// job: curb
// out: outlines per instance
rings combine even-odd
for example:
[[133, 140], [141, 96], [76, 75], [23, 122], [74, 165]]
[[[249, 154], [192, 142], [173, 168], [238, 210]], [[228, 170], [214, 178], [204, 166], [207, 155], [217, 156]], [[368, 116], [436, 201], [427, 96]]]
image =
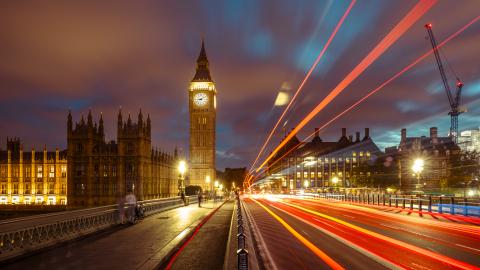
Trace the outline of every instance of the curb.
[[200, 229], [227, 201], [223, 202], [204, 217], [196, 221], [189, 226], [180, 233], [173, 239], [164, 247], [155, 254], [139, 267], [137, 269], [145, 270], [156, 269], [168, 269], [172, 265], [176, 258], [187, 244], [192, 240], [195, 235]]

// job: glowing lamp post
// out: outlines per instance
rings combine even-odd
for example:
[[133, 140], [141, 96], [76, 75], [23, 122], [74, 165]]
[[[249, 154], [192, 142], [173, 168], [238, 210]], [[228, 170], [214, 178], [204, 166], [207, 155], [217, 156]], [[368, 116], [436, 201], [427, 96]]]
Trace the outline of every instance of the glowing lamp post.
[[417, 177], [417, 188], [420, 188], [420, 180], [421, 174], [424, 169], [424, 160], [419, 158], [418, 158], [416, 159], [415, 159], [413, 164], [412, 166], [412, 170]]
[[306, 190], [309, 186], [309, 182], [310, 181], [306, 180], [304, 182], [304, 187]]
[[180, 195], [184, 192], [184, 176], [187, 169], [187, 166], [185, 161], [183, 160], [181, 160], [178, 165], [179, 176], [178, 187]]
[[337, 188], [337, 185], [339, 181], [339, 178], [336, 176], [334, 176], [331, 181], [332, 181], [333, 186], [336, 188]]

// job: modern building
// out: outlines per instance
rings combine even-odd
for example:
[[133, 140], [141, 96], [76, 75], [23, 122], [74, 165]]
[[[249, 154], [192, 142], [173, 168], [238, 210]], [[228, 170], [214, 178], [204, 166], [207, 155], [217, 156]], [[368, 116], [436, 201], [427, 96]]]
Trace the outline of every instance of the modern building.
[[347, 137], [346, 128], [342, 128], [342, 133], [338, 141], [326, 142], [319, 137], [318, 129], [315, 129], [315, 134], [313, 138], [310, 142], [301, 142], [294, 136], [272, 159], [269, 163], [267, 182], [271, 189], [287, 192], [300, 189], [305, 189], [317, 190], [348, 187], [360, 187], [366, 184], [371, 175], [371, 166], [375, 161], [377, 156], [382, 154], [378, 147], [372, 140], [369, 135], [369, 129], [365, 128], [365, 136], [361, 139], [358, 131], [354, 140], [352, 135]]
[[197, 61], [196, 68], [196, 72], [190, 84], [188, 92], [189, 94], [190, 134], [190, 152], [189, 185], [194, 185], [204, 187], [208, 178], [213, 182], [216, 177], [215, 159], [216, 153], [216, 90], [215, 85], [211, 77], [209, 69], [209, 64], [203, 40], [201, 48]]
[[458, 138], [458, 146], [464, 151], [475, 151], [480, 153], [480, 129], [476, 129], [472, 130], [467, 130], [460, 132], [460, 136]]
[[139, 201], [177, 195], [179, 174], [177, 170], [178, 158], [177, 152], [170, 154], [153, 149], [151, 145], [151, 123], [149, 115], [144, 121], [141, 110], [138, 116], [137, 124], [132, 121], [129, 114], [127, 121], [123, 120], [121, 109], [118, 114], [117, 127], [117, 142], [113, 141], [107, 142], [105, 140], [103, 117], [101, 115], [98, 124], [93, 122], [90, 111], [86, 122], [83, 117], [74, 127], [71, 112], [68, 116], [67, 138], [68, 180], [68, 205], [75, 207], [84, 207], [113, 204], [117, 202], [118, 197], [123, 197], [130, 192], [134, 193]]
[[455, 156], [460, 154], [460, 147], [449, 137], [438, 137], [438, 132], [436, 127], [430, 127], [430, 136], [411, 137], [407, 137], [407, 129], [401, 129], [401, 140], [398, 147], [391, 147], [387, 149], [385, 154], [390, 162], [394, 167], [395, 177], [398, 181], [398, 186], [407, 191], [417, 189], [433, 190], [438, 189], [442, 186], [442, 182], [446, 182], [451, 173], [452, 162]]
[[42, 152], [33, 150], [24, 152], [19, 138], [7, 139], [7, 146], [6, 151], [0, 151], [0, 204], [17, 204], [54, 205], [58, 204], [65, 205], [67, 202], [67, 160], [66, 151], [47, 151], [45, 147]]

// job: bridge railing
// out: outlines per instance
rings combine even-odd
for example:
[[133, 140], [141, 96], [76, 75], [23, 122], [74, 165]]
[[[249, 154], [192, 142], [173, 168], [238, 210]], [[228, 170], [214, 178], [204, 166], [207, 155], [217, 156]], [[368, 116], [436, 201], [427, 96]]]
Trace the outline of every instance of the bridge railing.
[[[106, 206], [45, 214], [6, 220], [0, 222], [0, 261], [2, 261], [63, 242], [93, 233], [121, 223], [119, 212], [118, 205], [109, 205]], [[146, 216], [184, 205], [180, 197], [169, 198], [139, 201], [144, 206], [144, 213]], [[196, 202], [197, 196], [189, 196], [185, 198], [187, 204]]]
[[475, 216], [480, 217], [480, 202], [478, 198], [455, 197], [449, 196], [430, 196], [426, 195], [420, 196], [410, 195], [376, 194], [356, 194], [334, 193], [311, 193], [310, 195], [315, 198], [320, 198], [335, 201], [342, 201], [350, 203], [393, 207], [397, 208], [422, 211], [454, 214], [458, 214], [466, 216]]

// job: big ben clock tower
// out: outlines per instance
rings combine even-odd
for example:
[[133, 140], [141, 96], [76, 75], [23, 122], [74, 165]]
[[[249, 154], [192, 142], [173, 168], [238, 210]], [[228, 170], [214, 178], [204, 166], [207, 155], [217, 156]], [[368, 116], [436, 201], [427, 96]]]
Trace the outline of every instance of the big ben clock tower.
[[[197, 185], [205, 189], [210, 190], [211, 184], [216, 178], [215, 161], [216, 149], [215, 145], [216, 129], [216, 91], [214, 83], [210, 76], [209, 65], [203, 41], [202, 46], [197, 61], [195, 75], [190, 84], [189, 89], [189, 103], [190, 125], [190, 152], [189, 185]], [[205, 183], [208, 178], [210, 182], [209, 186]]]

